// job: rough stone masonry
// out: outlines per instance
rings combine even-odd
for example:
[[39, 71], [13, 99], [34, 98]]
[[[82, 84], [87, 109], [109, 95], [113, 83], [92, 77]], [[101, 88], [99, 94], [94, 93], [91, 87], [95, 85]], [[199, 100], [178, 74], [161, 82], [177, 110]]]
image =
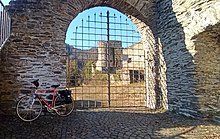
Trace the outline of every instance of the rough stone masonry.
[[133, 21], [140, 33], [143, 40], [145, 52], [147, 56], [146, 61], [146, 80], [149, 80], [146, 84], [146, 107], [154, 109], [163, 107], [168, 110], [196, 117], [210, 117], [219, 113], [220, 81], [220, 10], [220, 0], [117, 0], [54, 0], [50, 1], [46, 0], [18, 0], [13, 2], [7, 7], [12, 19], [12, 32], [9, 39], [1, 50], [0, 55], [0, 111], [6, 113], [12, 113], [17, 99], [21, 96], [31, 92], [28, 88], [30, 85], [29, 81], [38, 78], [42, 81], [44, 87], [50, 86], [51, 83], [60, 83], [65, 87], [66, 58], [65, 47], [65, 34], [71, 21], [81, 12], [92, 7], [99, 6], [107, 6], [112, 7], [127, 15]]

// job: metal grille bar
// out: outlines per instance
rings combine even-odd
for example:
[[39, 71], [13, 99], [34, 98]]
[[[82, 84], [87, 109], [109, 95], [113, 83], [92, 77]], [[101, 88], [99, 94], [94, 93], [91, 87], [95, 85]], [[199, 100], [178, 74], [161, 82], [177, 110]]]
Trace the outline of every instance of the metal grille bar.
[[7, 11], [6, 11], [4, 6], [2, 2], [0, 0], [0, 50], [4, 44], [9, 37], [10, 35], [10, 23], [11, 25], [10, 17]]

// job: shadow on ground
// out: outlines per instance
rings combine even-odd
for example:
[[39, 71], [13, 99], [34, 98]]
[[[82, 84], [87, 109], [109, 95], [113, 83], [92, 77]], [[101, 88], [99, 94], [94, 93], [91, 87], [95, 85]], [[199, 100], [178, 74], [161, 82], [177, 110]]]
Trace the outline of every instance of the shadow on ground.
[[109, 111], [77, 111], [66, 117], [59, 117], [53, 114], [49, 115], [41, 116], [36, 121], [29, 123], [23, 122], [15, 116], [0, 116], [0, 138], [9, 138], [36, 139], [40, 138], [65, 139], [80, 138], [84, 139], [89, 138], [93, 139], [106, 138], [116, 139], [121, 138], [142, 138], [146, 139], [155, 138], [209, 138], [209, 139], [216, 138], [220, 138], [220, 125], [209, 121], [202, 121], [189, 118], [167, 112], [163, 113], [145, 113]]

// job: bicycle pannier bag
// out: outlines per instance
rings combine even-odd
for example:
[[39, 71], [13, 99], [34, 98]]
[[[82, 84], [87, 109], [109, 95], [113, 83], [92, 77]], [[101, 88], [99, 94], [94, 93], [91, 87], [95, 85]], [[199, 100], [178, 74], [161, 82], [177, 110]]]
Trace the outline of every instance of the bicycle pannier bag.
[[60, 90], [59, 93], [61, 97], [65, 104], [69, 104], [72, 103], [71, 94], [71, 90]]

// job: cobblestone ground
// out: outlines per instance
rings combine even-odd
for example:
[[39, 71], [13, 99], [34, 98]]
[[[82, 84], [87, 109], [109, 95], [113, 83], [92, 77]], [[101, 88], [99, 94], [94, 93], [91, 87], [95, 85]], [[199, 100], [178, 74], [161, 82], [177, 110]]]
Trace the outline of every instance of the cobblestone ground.
[[194, 139], [220, 139], [220, 125], [212, 122], [206, 121], [201, 121], [166, 112], [167, 113], [138, 113], [134, 112], [106, 111], [78, 111], [73, 113], [67, 117], [59, 117], [55, 115], [51, 115], [41, 116], [36, 121], [32, 122], [23, 122], [15, 116], [0, 116], [0, 138], [3, 139], [59, 139], [137, 139], [170, 138], [181, 139], [185, 138]]

